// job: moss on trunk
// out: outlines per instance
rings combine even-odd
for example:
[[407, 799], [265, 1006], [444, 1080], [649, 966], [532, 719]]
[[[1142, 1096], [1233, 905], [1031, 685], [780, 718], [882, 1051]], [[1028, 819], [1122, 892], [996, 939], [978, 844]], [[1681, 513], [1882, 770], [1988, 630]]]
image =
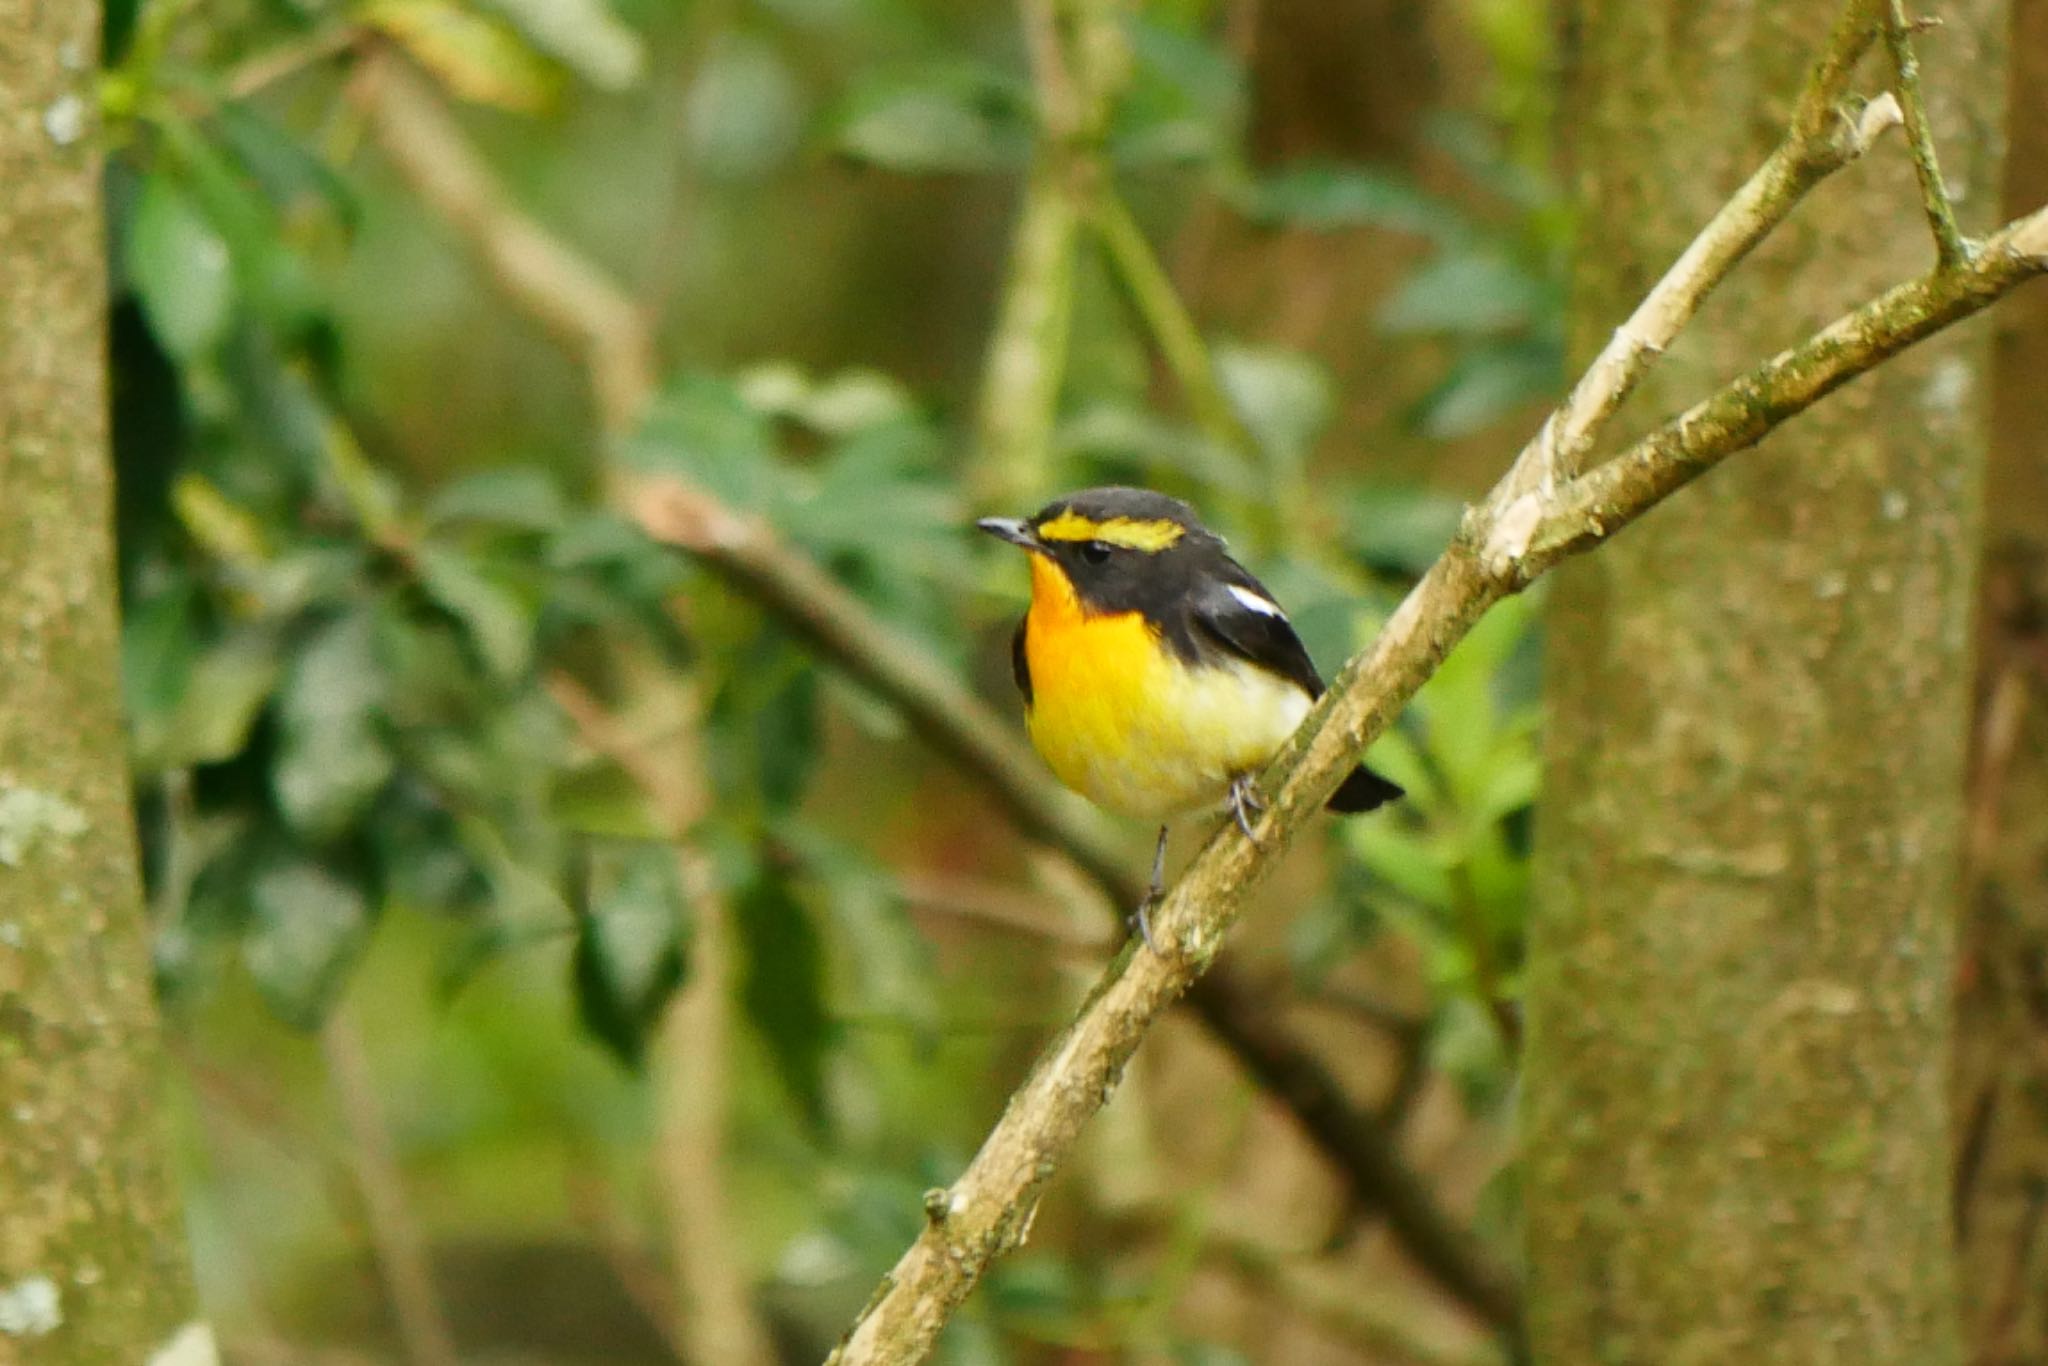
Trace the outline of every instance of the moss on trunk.
[[160, 1098], [162, 1078], [119, 714], [104, 342], [105, 290], [100, 174], [93, 123], [97, 4], [0, 0], [0, 357], [0, 732], [0, 1309], [0, 1359], [51, 1363], [145, 1362], [193, 1312], [182, 1225], [166, 1166]]
[[[1970, 675], [1970, 622], [1984, 452], [1984, 329], [1970, 326], [1906, 355], [1685, 494], [1655, 525], [1563, 570], [1552, 602], [1546, 773], [1530, 975], [1525, 1140], [1533, 1347], [1542, 1362], [1696, 1366], [1721, 1362], [1938, 1366], [1956, 1359], [1944, 1076], [1950, 1038], [1951, 945]], [[1573, 184], [1584, 226], [1573, 301], [1577, 354], [1587, 357], [1773, 142], [1838, 10], [1835, 0], [1577, 0], [1567, 24]], [[1631, 410], [1652, 419], [1933, 258], [1904, 145], [1894, 143], [1823, 187], [1701, 314]], [[2002, 0], [1962, 0], [1920, 44], [1937, 136], [1971, 227], [1987, 226], [1996, 183]]]

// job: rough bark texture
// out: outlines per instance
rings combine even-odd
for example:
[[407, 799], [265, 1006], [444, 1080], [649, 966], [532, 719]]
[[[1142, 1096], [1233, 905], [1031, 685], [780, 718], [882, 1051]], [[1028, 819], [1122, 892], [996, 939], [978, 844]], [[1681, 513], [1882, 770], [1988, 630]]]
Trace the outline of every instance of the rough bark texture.
[[[1961, 1304], [1968, 1359], [1980, 1366], [2016, 1366], [2048, 1360], [2048, 1139], [2048, 859], [2048, 459], [2048, 384], [2048, 294], [2025, 290], [1996, 319], [1994, 416], [1986, 532], [1991, 554], [1984, 591], [1968, 861], [1970, 874], [1958, 976], [1958, 1047], [1954, 1090], [1957, 1154], [1955, 1215], [1961, 1266]], [[2006, 204], [2048, 202], [2048, 0], [2013, 0]]]
[[[1770, 439], [1772, 450], [1703, 481], [1658, 523], [1563, 571], [1551, 609], [1550, 722], [1530, 977], [1525, 1139], [1533, 1343], [1538, 1360], [1565, 1363], [1907, 1363], [1955, 1361], [1943, 1068], [1949, 1042], [1950, 920], [1959, 836], [1983, 413], [1981, 329], [1922, 347]], [[1573, 179], [1585, 226], [1573, 301], [1579, 355], [1587, 357], [1769, 147], [1838, 10], [1834, 0], [1578, 0], [1568, 26]], [[1716, 297], [1643, 391], [1639, 413], [1665, 411], [1933, 257], [1908, 159], [1884, 149], [1829, 184]], [[1920, 44], [1945, 169], [1979, 230], [1993, 206], [2001, 101], [1982, 75], [2003, 56], [2000, 0], [1964, 0]]]
[[159, 1101], [162, 1078], [119, 720], [104, 352], [105, 293], [99, 171], [93, 124], [97, 4], [0, 0], [0, 361], [0, 1359], [52, 1363], [143, 1362], [172, 1342], [196, 1354], [203, 1333], [176, 1334], [193, 1312], [181, 1221], [166, 1165]]

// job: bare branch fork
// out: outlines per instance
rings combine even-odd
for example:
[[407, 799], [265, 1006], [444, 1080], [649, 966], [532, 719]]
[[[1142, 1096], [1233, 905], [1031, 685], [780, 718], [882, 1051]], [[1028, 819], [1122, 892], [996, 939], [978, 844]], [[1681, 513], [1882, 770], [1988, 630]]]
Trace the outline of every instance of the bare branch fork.
[[1774, 427], [1905, 348], [1986, 306], [2030, 278], [2048, 272], [2048, 206], [2014, 222], [1922, 278], [1898, 285], [1718, 391], [1614, 458], [1582, 475], [1573, 472], [1618, 404], [1719, 279], [1778, 222], [1812, 183], [1855, 156], [1904, 111], [1892, 96], [1851, 111], [1838, 98], [1880, 23], [1870, 0], [1852, 0], [1797, 109], [1785, 143], [1701, 234], [1488, 496], [1468, 513], [1455, 540], [1402, 603], [1374, 643], [1346, 666], [1267, 779], [1269, 803], [1252, 843], [1225, 822], [1170, 891], [1153, 919], [1157, 953], [1130, 947], [1114, 962], [1066, 1030], [1049, 1045], [960, 1179], [927, 1199], [928, 1225], [891, 1271], [831, 1359], [832, 1366], [898, 1366], [924, 1359], [950, 1315], [995, 1257], [1025, 1240], [1039, 1192], [1119, 1081], [1123, 1067], [1160, 1011], [1200, 979], [1239, 913], [1244, 897], [1360, 756], [1484, 613], [1562, 560], [1597, 544], [1730, 455], [1757, 443]]

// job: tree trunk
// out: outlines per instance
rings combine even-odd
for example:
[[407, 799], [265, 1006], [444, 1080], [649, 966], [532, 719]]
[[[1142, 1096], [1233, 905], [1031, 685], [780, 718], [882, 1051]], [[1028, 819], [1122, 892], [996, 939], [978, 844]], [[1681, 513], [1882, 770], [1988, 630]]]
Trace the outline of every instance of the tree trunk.
[[0, 1359], [51, 1363], [141, 1362], [176, 1341], [188, 1362], [207, 1359], [203, 1329], [187, 1328], [193, 1304], [181, 1219], [167, 1169], [160, 1099], [162, 1075], [118, 707], [117, 641], [104, 347], [105, 291], [100, 175], [94, 120], [97, 4], [0, 0], [0, 371]]
[[[1530, 964], [1524, 1147], [1534, 1351], [1541, 1362], [1697, 1366], [1722, 1362], [1938, 1366], [1957, 1360], [1945, 1083], [1984, 429], [1986, 332], [1972, 327], [1916, 350], [1709, 478], [1649, 525], [1561, 573], [1552, 602], [1546, 771]], [[1775, 138], [1839, 8], [1834, 0], [1578, 0], [1569, 12], [1567, 100], [1583, 233], [1573, 301], [1577, 354], [1588, 357]], [[1703, 313], [1632, 410], [1648, 419], [1790, 342], [1853, 301], [1929, 265], [1933, 253], [1902, 142], [1896, 139], [1824, 187]], [[2001, 109], [2004, 0], [1962, 0], [1918, 41], [1945, 173], [1978, 228], [1995, 208]]]
[[[1986, 534], [1991, 553], [1984, 593], [1967, 864], [1970, 874], [1958, 978], [1958, 1048], [1954, 1091], [1957, 1146], [1955, 1209], [1967, 1358], [1978, 1366], [2016, 1366], [2048, 1360], [2048, 1133], [2048, 895], [2048, 672], [2048, 435], [2048, 291], [2021, 292], [1996, 318], [1993, 427]], [[2032, 208], [2048, 200], [2048, 0], [2014, 0], [2005, 204]]]

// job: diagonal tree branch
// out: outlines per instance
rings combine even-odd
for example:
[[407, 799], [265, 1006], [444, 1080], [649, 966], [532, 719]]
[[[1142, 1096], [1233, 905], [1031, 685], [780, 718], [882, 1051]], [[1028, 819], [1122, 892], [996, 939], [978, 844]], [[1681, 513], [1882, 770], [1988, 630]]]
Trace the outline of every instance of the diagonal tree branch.
[[1270, 804], [1249, 840], [1225, 821], [1153, 914], [1158, 954], [1127, 945], [1065, 1031], [1046, 1049], [959, 1181], [926, 1197], [927, 1227], [891, 1271], [831, 1358], [833, 1366], [899, 1366], [924, 1359], [950, 1314], [996, 1257], [1020, 1244], [1028, 1233], [1038, 1194], [1070, 1150], [1082, 1127], [1109, 1096], [1152, 1020], [1206, 971], [1241, 910], [1243, 899], [1366, 749], [1490, 607], [1562, 560], [1590, 548], [1729, 456], [1758, 443], [1771, 429], [1915, 342], [1982, 309], [2029, 278], [2048, 273], [2048, 207], [1993, 234], [1968, 261], [1896, 287], [1734, 382], [1588, 475], [1553, 487], [1517, 487], [1521, 459], [1466, 520], [1455, 540], [1402, 603], [1374, 643], [1349, 663], [1308, 718], [1267, 784]]
[[[654, 535], [689, 550], [806, 638], [814, 648], [892, 702], [932, 746], [990, 789], [1022, 832], [1065, 853], [1118, 906], [1134, 906], [1143, 894], [1124, 850], [1081, 801], [1057, 788], [1011, 729], [917, 642], [902, 636], [770, 527], [675, 478], [636, 481], [614, 471], [612, 499]], [[599, 399], [600, 421], [613, 434], [630, 429], [654, 388], [655, 350], [645, 319], [622, 290], [514, 205], [430, 90], [395, 54], [376, 53], [358, 72], [352, 91], [385, 155], [411, 190], [445, 219], [489, 270], [495, 285], [584, 359]], [[1405, 1163], [1385, 1122], [1347, 1096], [1317, 1055], [1284, 1021], [1278, 997], [1224, 963], [1190, 991], [1189, 1003], [1206, 1028], [1288, 1109], [1364, 1206], [1384, 1209], [1389, 1226], [1420, 1264], [1485, 1321], [1508, 1326], [1518, 1314], [1512, 1273], [1435, 1203], [1427, 1182]]]
[[1954, 267], [1966, 258], [1970, 248], [1960, 231], [1951, 197], [1942, 176], [1920, 80], [1918, 61], [1912, 39], [1913, 26], [1907, 20], [1901, 0], [1886, 0], [1883, 28], [1896, 79], [1915, 172], [1921, 191], [1923, 206], [1937, 250], [1937, 261], [1943, 267]]

